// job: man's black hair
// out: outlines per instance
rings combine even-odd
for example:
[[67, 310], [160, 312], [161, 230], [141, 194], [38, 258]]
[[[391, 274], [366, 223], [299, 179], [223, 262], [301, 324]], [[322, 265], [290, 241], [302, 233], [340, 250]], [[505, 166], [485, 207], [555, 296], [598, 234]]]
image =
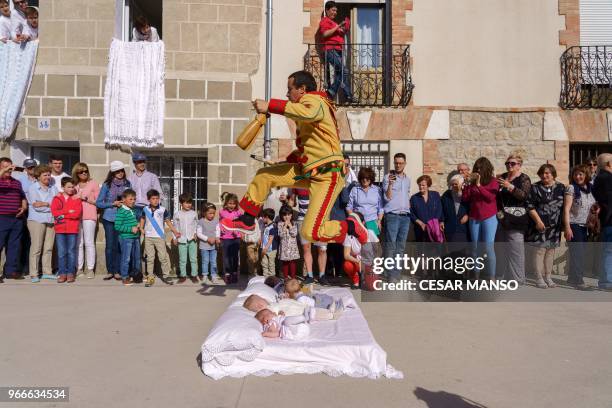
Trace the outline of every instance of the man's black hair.
[[300, 88], [301, 86], [305, 86], [306, 92], [313, 92], [317, 90], [317, 84], [315, 79], [313, 75], [307, 71], [303, 70], [292, 73], [289, 77], [294, 79], [294, 84], [296, 88]]
[[337, 5], [335, 1], [328, 1], [325, 5], [325, 9], [326, 11], [334, 7], [337, 7]]

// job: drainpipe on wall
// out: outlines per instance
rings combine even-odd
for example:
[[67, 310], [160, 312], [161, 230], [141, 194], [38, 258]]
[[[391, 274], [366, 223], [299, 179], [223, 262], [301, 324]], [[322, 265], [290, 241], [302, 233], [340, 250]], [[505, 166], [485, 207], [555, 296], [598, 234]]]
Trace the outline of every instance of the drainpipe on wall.
[[[273, 0], [267, 0], [266, 15], [266, 63], [265, 96], [266, 100], [271, 100], [272, 76], [272, 38], [273, 8]], [[266, 123], [264, 131], [264, 160], [271, 160], [271, 122], [269, 119]]]
[[392, 103], [393, 97], [392, 78], [393, 50], [392, 27], [392, 0], [386, 0], [385, 4], [384, 15], [385, 26], [384, 41], [385, 46], [384, 53], [384, 62], [383, 66], [384, 70], [384, 87], [385, 103], [389, 105]]

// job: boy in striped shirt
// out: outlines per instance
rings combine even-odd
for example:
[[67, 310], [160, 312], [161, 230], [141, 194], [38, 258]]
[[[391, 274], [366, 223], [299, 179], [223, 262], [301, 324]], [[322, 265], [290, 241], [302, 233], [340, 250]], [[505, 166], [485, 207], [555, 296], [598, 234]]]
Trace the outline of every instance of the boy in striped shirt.
[[117, 211], [115, 222], [115, 230], [119, 232], [119, 240], [121, 253], [120, 271], [123, 283], [126, 287], [132, 285], [132, 281], [130, 278], [130, 265], [132, 270], [132, 277], [139, 276], [141, 270], [140, 237], [141, 227], [139, 221], [136, 216], [135, 210], [136, 192], [131, 189], [126, 189], [122, 196], [123, 205]]

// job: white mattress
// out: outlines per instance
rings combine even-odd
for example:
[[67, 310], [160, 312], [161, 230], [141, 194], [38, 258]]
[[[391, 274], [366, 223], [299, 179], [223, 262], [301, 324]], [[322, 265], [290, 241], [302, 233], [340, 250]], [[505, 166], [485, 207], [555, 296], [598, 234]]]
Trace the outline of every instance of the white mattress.
[[[324, 373], [334, 377], [344, 375], [355, 377], [379, 378], [383, 376], [396, 379], [403, 379], [403, 374], [387, 363], [386, 353], [376, 342], [361, 311], [353, 300], [354, 307], [346, 309], [338, 320], [312, 323], [309, 338], [302, 341], [293, 341], [277, 339], [265, 339], [263, 349], [252, 361], [237, 358], [229, 365], [222, 365], [214, 359], [202, 362], [203, 373], [214, 379], [226, 377], [243, 377], [248, 375], [267, 376], [274, 374], [307, 374]], [[336, 297], [352, 298], [351, 291], [343, 288], [332, 288], [320, 291]], [[233, 303], [230, 308], [238, 306], [244, 300], [242, 299]]]

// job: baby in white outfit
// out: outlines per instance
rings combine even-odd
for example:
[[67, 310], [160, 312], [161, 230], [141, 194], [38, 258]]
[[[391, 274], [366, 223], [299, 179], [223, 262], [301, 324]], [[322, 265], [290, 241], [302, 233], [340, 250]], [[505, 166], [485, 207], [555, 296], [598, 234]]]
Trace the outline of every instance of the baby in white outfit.
[[287, 340], [299, 340], [308, 336], [310, 331], [308, 323], [310, 317], [306, 312], [300, 316], [285, 316], [283, 312], [275, 313], [268, 309], [263, 309], [255, 314], [255, 318], [261, 323], [263, 327], [262, 336], [269, 338], [279, 338]]
[[246, 298], [243, 307], [251, 311], [256, 313], [264, 309], [267, 309], [274, 313], [279, 315], [282, 313], [285, 317], [302, 316], [308, 316], [308, 321], [313, 321], [332, 320], [338, 317], [328, 309], [312, 307], [293, 299], [282, 299], [277, 302], [270, 303], [258, 295], [253, 294]]

